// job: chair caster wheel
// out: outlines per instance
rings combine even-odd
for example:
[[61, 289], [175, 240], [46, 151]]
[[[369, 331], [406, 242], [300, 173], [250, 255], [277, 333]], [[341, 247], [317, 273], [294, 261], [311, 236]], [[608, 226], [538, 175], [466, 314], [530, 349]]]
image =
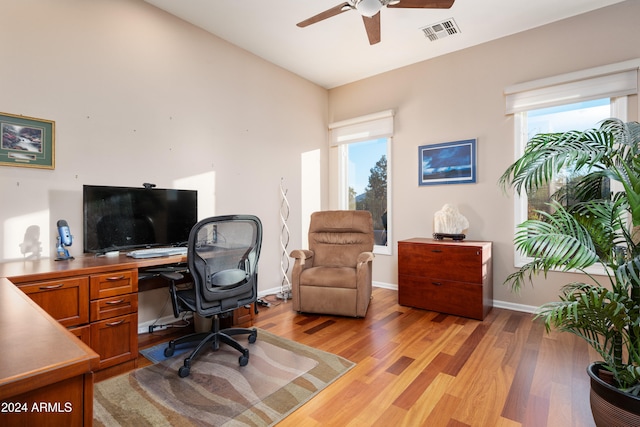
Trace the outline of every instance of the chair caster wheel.
[[243, 355], [239, 357], [239, 366], [245, 366], [248, 364], [249, 360], [249, 356], [247, 355]]
[[183, 378], [187, 377], [190, 373], [190, 368], [186, 367], [187, 366], [183, 366], [179, 368], [178, 373], [179, 377]]
[[257, 339], [257, 331], [253, 331], [248, 337], [248, 342], [251, 343], [255, 343]]
[[169, 357], [173, 356], [174, 352], [174, 348], [170, 347], [166, 347], [164, 351], [164, 355], [165, 357]]

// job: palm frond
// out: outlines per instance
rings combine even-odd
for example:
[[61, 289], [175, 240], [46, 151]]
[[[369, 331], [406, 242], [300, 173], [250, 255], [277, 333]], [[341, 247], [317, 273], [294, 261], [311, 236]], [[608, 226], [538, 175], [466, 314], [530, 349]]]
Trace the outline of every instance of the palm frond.
[[528, 220], [519, 225], [514, 240], [515, 248], [527, 256], [535, 258], [544, 265], [544, 270], [555, 269], [569, 270], [574, 269], [582, 270], [599, 262], [598, 254], [588, 230], [584, 227], [563, 207], [557, 203], [551, 203], [552, 207], [556, 210], [552, 213], [541, 211], [536, 212], [541, 216], [541, 220]]
[[[633, 376], [636, 372], [622, 373], [629, 366], [636, 366], [640, 355], [635, 347], [633, 332], [636, 328], [628, 328], [634, 317], [633, 310], [638, 307], [627, 294], [617, 292], [595, 285], [580, 283], [573, 283], [563, 287], [561, 300], [542, 305], [536, 314], [536, 318], [543, 318], [547, 332], [552, 328], [562, 331], [573, 333], [583, 339], [598, 352], [605, 362], [612, 370], [616, 374], [616, 378], [624, 388], [635, 384], [640, 377]], [[623, 360], [626, 353], [628, 360]]]
[[549, 270], [541, 260], [534, 260], [534, 261], [527, 263], [514, 273], [512, 273], [505, 279], [504, 284], [510, 284], [512, 292], [519, 293], [526, 281], [532, 285], [534, 277], [535, 277], [542, 273], [546, 276], [546, 274]]
[[584, 132], [573, 131], [562, 133], [548, 133], [535, 135], [527, 144], [523, 156], [511, 165], [499, 179], [499, 183], [505, 188], [509, 186], [513, 187], [517, 193], [521, 194], [523, 190], [530, 193], [539, 187], [549, 182], [563, 167], [570, 166], [579, 169], [585, 167], [592, 168], [607, 160], [613, 148], [613, 142], [607, 133], [596, 130], [591, 130]]

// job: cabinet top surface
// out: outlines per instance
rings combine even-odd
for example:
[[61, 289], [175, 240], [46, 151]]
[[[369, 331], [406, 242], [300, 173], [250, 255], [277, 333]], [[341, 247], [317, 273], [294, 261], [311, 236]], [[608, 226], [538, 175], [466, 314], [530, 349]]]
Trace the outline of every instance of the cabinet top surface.
[[72, 260], [56, 261], [52, 258], [45, 258], [33, 260], [15, 260], [0, 263], [0, 277], [6, 277], [16, 284], [28, 281], [53, 279], [64, 277], [107, 272], [123, 269], [133, 269], [177, 263], [186, 261], [186, 256], [175, 256], [140, 259], [135, 259], [122, 254], [113, 257], [101, 256], [96, 256], [92, 254], [81, 254]]
[[475, 241], [469, 240], [455, 241], [450, 239], [442, 240], [438, 240], [431, 238], [416, 237], [399, 241], [398, 240], [398, 244], [405, 243], [430, 244], [434, 244], [456, 246], [468, 246], [472, 247], [483, 246], [491, 246], [493, 242], [483, 241]]

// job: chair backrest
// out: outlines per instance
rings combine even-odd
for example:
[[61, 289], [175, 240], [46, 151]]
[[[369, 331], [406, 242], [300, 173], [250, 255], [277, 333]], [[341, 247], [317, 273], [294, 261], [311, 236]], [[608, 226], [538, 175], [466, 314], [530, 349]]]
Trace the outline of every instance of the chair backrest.
[[191, 230], [188, 245], [188, 264], [194, 282], [197, 309], [201, 315], [217, 311], [221, 312], [231, 310], [256, 301], [257, 297], [257, 271], [262, 239], [262, 224], [258, 217], [247, 215], [228, 215], [207, 218], [198, 222]]
[[346, 210], [342, 211], [321, 211], [312, 213], [309, 230], [309, 249], [314, 252], [313, 265], [318, 266], [343, 267], [356, 267], [358, 255], [363, 252], [373, 251], [374, 241], [372, 214], [368, 211]]

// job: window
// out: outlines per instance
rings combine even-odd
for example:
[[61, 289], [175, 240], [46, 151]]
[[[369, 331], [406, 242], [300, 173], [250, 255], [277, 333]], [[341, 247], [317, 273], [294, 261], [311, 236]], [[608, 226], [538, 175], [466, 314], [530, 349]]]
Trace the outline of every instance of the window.
[[[606, 98], [520, 112], [515, 115], [516, 128], [522, 130], [516, 134], [516, 151], [515, 155], [518, 159], [524, 152], [524, 148], [528, 140], [538, 133], [557, 132], [563, 132], [571, 130], [585, 130], [596, 127], [601, 120], [611, 117], [616, 117], [626, 121], [626, 97], [619, 98]], [[515, 199], [515, 225], [519, 224], [528, 219], [537, 218], [536, 211], [550, 211], [548, 204], [551, 195], [558, 191], [565, 191], [562, 202], [568, 205], [571, 201], [570, 193], [572, 181], [578, 177], [581, 172], [570, 168], [566, 168], [545, 188], [540, 188], [537, 192]], [[516, 251], [514, 261], [516, 267], [521, 267], [532, 260]], [[598, 267], [593, 267], [592, 273], [603, 274]]]
[[[526, 130], [526, 138], [520, 145], [524, 146], [528, 140], [537, 134], [544, 133], [566, 132], [572, 130], [584, 130], [592, 128], [599, 122], [612, 116], [610, 99], [606, 98], [597, 100], [540, 109], [520, 113], [519, 120], [523, 122], [523, 126]], [[570, 191], [574, 180], [586, 171], [578, 171], [566, 166], [547, 187], [538, 189], [535, 193], [527, 195], [527, 201], [526, 220], [540, 217], [535, 211], [545, 211], [550, 212], [551, 208], [548, 204], [553, 193], [564, 193], [562, 203], [566, 206], [571, 205], [571, 198]], [[518, 156], [523, 154], [522, 149]]]
[[388, 176], [387, 172], [388, 158], [388, 138], [383, 138], [375, 140], [359, 142], [340, 146], [340, 158], [343, 166], [344, 174], [339, 180], [341, 183], [342, 195], [339, 205], [340, 209], [355, 210], [366, 210], [371, 212], [373, 219], [375, 245], [379, 251], [388, 245]]
[[391, 137], [393, 129], [393, 111], [388, 111], [330, 125], [333, 146], [338, 152], [337, 160], [338, 174], [337, 205], [339, 209], [352, 210], [366, 210], [372, 213], [375, 241], [374, 252], [380, 254], [391, 254], [391, 208], [390, 182], [391, 176], [389, 168], [391, 157]]
[[[550, 132], [562, 132], [570, 130], [584, 130], [598, 126], [598, 121], [614, 116], [626, 122], [627, 95], [637, 93], [637, 72], [640, 61], [633, 60], [624, 62], [512, 86], [506, 90], [506, 108], [508, 114], [514, 114], [515, 136], [515, 159], [523, 154], [526, 143], [534, 134]], [[565, 193], [563, 203], [571, 204], [571, 181], [582, 172], [567, 168], [546, 188], [540, 189], [534, 194], [525, 195], [515, 200], [514, 220], [516, 225], [536, 216], [535, 211], [550, 209], [546, 205], [551, 194], [559, 190]], [[514, 260], [516, 267], [520, 267], [531, 260], [516, 251]]]

